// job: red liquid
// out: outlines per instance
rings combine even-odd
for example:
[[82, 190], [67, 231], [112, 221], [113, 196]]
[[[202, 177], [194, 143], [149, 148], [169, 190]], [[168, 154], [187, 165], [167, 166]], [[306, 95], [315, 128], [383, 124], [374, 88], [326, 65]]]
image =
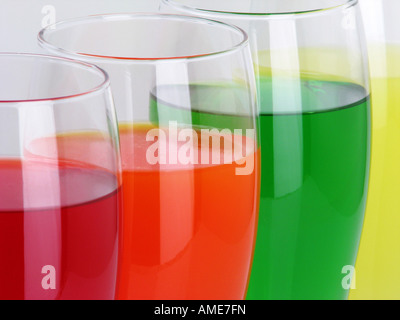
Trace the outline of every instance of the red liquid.
[[255, 236], [258, 190], [258, 154], [254, 151], [248, 155], [248, 161], [253, 161], [254, 171], [248, 175], [237, 175], [235, 170], [240, 166], [234, 163], [215, 165], [150, 165], [146, 160], [146, 151], [153, 142], [146, 142], [146, 134], [151, 126], [122, 127], [120, 129], [123, 169], [124, 193], [124, 211], [122, 260], [118, 283], [119, 288], [117, 298], [122, 299], [243, 299], [246, 292]]
[[[34, 161], [0, 160], [0, 299], [114, 299], [117, 264], [118, 242], [118, 206], [119, 192], [115, 175], [104, 170], [72, 165], [71, 162], [46, 163]], [[56, 288], [45, 290], [42, 286], [42, 280], [47, 274], [42, 274], [42, 267], [50, 265], [55, 268], [55, 280]]]

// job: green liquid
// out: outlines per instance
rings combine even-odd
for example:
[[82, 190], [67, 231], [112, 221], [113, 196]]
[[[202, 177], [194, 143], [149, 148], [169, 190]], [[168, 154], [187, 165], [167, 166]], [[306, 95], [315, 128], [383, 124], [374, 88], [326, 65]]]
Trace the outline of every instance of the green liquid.
[[[259, 118], [259, 136], [262, 156], [260, 209], [256, 248], [247, 299], [346, 299], [349, 291], [342, 287], [342, 281], [347, 274], [342, 273], [343, 266], [355, 264], [364, 215], [369, 163], [370, 133], [370, 111], [369, 98], [362, 87], [354, 84], [329, 81], [273, 79], [265, 77], [260, 79], [259, 84], [261, 111]], [[176, 121], [180, 124], [201, 127], [237, 129], [254, 128], [247, 91], [239, 87], [210, 84], [193, 84], [188, 87], [182, 86], [171, 86], [159, 87], [151, 97], [150, 118], [155, 125], [167, 125], [169, 121]]]
[[346, 299], [349, 291], [343, 288], [342, 281], [346, 274], [342, 274], [342, 268], [347, 265], [354, 266], [357, 253], [364, 215], [369, 164], [370, 128], [370, 111], [369, 100], [362, 87], [347, 83], [323, 81], [280, 82], [265, 78], [260, 80], [261, 98], [261, 114], [259, 121], [262, 159], [260, 211], [256, 247], [247, 299]]

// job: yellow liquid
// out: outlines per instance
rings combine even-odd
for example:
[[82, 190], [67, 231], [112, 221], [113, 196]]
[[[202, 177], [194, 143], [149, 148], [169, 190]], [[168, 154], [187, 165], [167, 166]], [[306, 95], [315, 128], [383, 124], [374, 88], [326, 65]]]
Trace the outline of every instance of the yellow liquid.
[[400, 69], [397, 65], [400, 58], [400, 48], [387, 48], [384, 58], [386, 63], [384, 67], [371, 64], [372, 74], [372, 89], [371, 93], [372, 101], [372, 151], [369, 192], [367, 203], [367, 208], [359, 252], [356, 265], [355, 289], [350, 292], [350, 299], [400, 299]]

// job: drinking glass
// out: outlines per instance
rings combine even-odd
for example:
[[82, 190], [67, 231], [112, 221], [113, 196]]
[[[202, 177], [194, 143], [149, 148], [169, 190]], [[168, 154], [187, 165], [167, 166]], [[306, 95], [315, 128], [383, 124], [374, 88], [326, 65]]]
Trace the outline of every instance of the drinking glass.
[[258, 150], [256, 128], [256, 89], [250, 51], [246, 34], [238, 28], [214, 21], [184, 16], [144, 14], [123, 14], [98, 16], [62, 22], [42, 31], [39, 36], [40, 44], [53, 53], [92, 62], [102, 67], [109, 73], [119, 119], [122, 157], [124, 192], [124, 212], [123, 243], [118, 294], [118, 299], [244, 299], [254, 246], [258, 205]]
[[254, 260], [247, 299], [343, 299], [347, 297], [355, 262], [363, 220], [368, 179], [370, 139], [370, 112], [368, 75], [366, 53], [358, 4], [353, 0], [272, 0], [268, 1], [258, 0], [163, 0], [163, 10], [169, 10], [207, 17], [238, 25], [248, 32], [252, 49], [260, 105], [259, 118], [261, 153], [261, 183], [260, 214]]
[[39, 55], [17, 54], [0, 54], [0, 258], [0, 299], [75, 299], [114, 299], [116, 286], [118, 254], [118, 238], [120, 182], [120, 165], [117, 124], [107, 74], [95, 66], [65, 59]]
[[362, 0], [360, 4], [362, 11], [368, 44], [371, 75], [373, 119], [372, 135], [371, 173], [366, 215], [356, 267], [357, 274], [355, 287], [350, 294], [350, 299], [400, 299], [400, 253], [398, 249], [400, 242], [400, 236], [398, 230], [400, 226], [400, 200], [397, 194], [400, 178], [400, 153], [398, 149], [398, 142], [400, 138], [400, 115], [399, 111], [400, 103], [400, 36], [398, 32], [400, 25], [397, 15], [400, 9], [400, 2], [393, 0], [377, 1]]

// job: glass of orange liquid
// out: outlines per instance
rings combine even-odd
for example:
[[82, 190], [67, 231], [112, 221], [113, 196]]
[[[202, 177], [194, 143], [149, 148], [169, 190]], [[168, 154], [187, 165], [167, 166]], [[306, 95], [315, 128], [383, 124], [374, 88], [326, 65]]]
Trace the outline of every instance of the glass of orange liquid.
[[124, 202], [123, 234], [117, 295], [118, 299], [244, 299], [246, 291], [254, 246], [258, 210], [259, 176], [259, 150], [257, 140], [255, 78], [246, 34], [241, 29], [219, 22], [184, 16], [143, 14], [97, 16], [63, 22], [41, 31], [39, 38], [41, 45], [53, 53], [94, 63], [104, 68], [110, 75], [119, 121], [123, 172]]

